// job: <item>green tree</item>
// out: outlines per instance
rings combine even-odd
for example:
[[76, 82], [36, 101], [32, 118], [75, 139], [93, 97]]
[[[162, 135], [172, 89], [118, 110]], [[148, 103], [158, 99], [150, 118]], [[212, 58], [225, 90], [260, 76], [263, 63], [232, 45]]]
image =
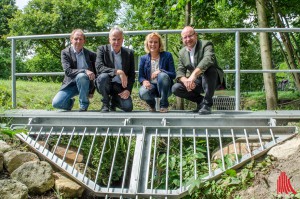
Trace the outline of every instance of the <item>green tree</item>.
[[[93, 32], [108, 31], [117, 18], [117, 12], [120, 7], [119, 0], [113, 0], [109, 1], [103, 0], [68, 0], [31, 0], [23, 11], [19, 11], [15, 13], [14, 18], [9, 21], [10, 33], [11, 36], [26, 35], [53, 34], [69, 33], [76, 28], [80, 28], [87, 32]], [[60, 54], [62, 49], [69, 45], [69, 38], [63, 38], [59, 39], [24, 40], [16, 42], [19, 50], [23, 56], [43, 56], [36, 59], [38, 60], [42, 59], [47, 54], [57, 60], [56, 63], [60, 63]], [[98, 37], [96, 38], [88, 38], [87, 47], [93, 50], [102, 43], [107, 42], [107, 38]], [[45, 68], [49, 71], [57, 71], [57, 69], [61, 70], [61, 64], [40, 66], [40, 68]]]
[[0, 74], [0, 78], [8, 78], [10, 74], [10, 62], [11, 64], [10, 57], [10, 44], [8, 40], [6, 38], [10, 30], [9, 28], [8, 21], [13, 18], [13, 14], [16, 12], [17, 8], [15, 5], [15, 0], [3, 0], [1, 1], [0, 2], [0, 69], [1, 73]]

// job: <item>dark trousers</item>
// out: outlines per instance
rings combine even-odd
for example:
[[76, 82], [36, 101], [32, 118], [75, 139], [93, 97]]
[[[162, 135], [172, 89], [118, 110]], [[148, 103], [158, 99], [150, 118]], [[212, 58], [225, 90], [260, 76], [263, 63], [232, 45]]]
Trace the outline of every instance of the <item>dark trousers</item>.
[[[196, 88], [189, 92], [186, 88], [183, 83], [179, 82], [180, 83], [175, 83], [172, 88], [172, 93], [176, 96], [189, 100], [198, 104], [206, 105], [210, 107], [213, 105], [213, 96], [216, 89], [219, 85], [220, 84], [218, 75], [217, 70], [216, 68], [212, 67], [211, 67], [206, 70], [204, 74], [199, 77], [195, 80]], [[201, 93], [205, 93], [204, 97], [203, 95], [202, 97]]]
[[117, 107], [126, 112], [131, 112], [133, 109], [133, 105], [131, 96], [130, 96], [126, 99], [122, 99], [118, 94], [125, 90], [127, 88], [123, 88], [121, 84], [116, 82], [112, 82], [112, 78], [106, 73], [103, 73], [99, 75], [95, 81], [95, 85], [97, 89], [97, 90], [102, 96], [102, 100], [103, 105], [115, 107]]

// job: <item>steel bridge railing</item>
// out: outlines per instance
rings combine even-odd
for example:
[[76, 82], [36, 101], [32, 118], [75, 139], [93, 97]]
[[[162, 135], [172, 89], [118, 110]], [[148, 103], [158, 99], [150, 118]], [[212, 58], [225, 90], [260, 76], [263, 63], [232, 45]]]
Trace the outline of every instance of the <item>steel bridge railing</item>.
[[[300, 32], [300, 28], [234, 28], [232, 29], [194, 29], [198, 33], [216, 33], [235, 34], [235, 70], [224, 70], [225, 73], [235, 73], [235, 110], [239, 110], [240, 106], [240, 80], [241, 82], [240, 75], [242, 73], [275, 73], [279, 72], [300, 73], [300, 70], [240, 70], [240, 33], [269, 32]], [[41, 35], [19, 36], [13, 36], [6, 38], [11, 41], [11, 62], [12, 84], [12, 107], [16, 109], [16, 76], [36, 76], [61, 75], [65, 73], [50, 72], [44, 73], [16, 73], [16, 44], [18, 40], [39, 39], [47, 39], [68, 38], [71, 34], [50, 34], [48, 35]], [[153, 32], [153, 31], [157, 32], [161, 34], [180, 34], [182, 30], [146, 30], [142, 31], [124, 31], [124, 35], [145, 35]], [[93, 32], [89, 33], [85, 33], [86, 37], [91, 37], [108, 36], [109, 32]]]
[[[156, 126], [133, 126], [67, 125], [27, 124], [27, 131], [16, 136], [62, 171], [98, 196], [107, 198], [111, 197], [128, 198], [181, 198], [188, 194], [190, 180], [200, 179], [204, 181], [214, 179], [223, 174], [227, 169], [239, 167], [256, 157], [263, 155], [267, 150], [279, 143], [296, 135], [297, 131], [296, 127], [256, 126], [238, 126], [234, 127], [222, 126], [217, 127], [213, 126], [199, 127], [175, 126], [166, 127]], [[85, 167], [80, 171], [76, 167], [78, 155], [85, 151], [84, 163]], [[68, 161], [67, 157], [73, 145], [78, 147], [72, 152], [76, 153], [75, 159]], [[228, 155], [226, 146], [229, 142], [233, 145], [233, 149]], [[66, 152], [58, 154], [57, 149], [62, 144]], [[220, 150], [219, 154], [211, 150], [216, 143]], [[251, 140], [256, 140], [257, 145], [252, 147]], [[244, 140], [244, 146], [240, 147], [240, 139]], [[88, 172], [88, 167], [92, 165], [92, 172]], [[245, 148], [245, 153], [240, 152], [241, 148]]]

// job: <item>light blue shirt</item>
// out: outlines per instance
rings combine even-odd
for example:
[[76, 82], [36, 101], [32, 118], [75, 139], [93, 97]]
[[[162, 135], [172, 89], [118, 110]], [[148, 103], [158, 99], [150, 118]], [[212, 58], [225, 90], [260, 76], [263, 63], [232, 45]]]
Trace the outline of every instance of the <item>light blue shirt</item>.
[[[115, 69], [119, 69], [122, 70], [122, 65], [121, 50], [117, 53], [111, 48], [113, 59], [114, 59], [114, 63]], [[121, 83], [121, 80], [119, 75], [117, 75], [111, 80], [114, 82]]]
[[73, 49], [76, 56], [77, 64], [77, 69], [88, 69], [88, 68], [85, 58], [83, 51], [83, 48], [78, 54], [74, 48], [73, 46], [72, 49]]

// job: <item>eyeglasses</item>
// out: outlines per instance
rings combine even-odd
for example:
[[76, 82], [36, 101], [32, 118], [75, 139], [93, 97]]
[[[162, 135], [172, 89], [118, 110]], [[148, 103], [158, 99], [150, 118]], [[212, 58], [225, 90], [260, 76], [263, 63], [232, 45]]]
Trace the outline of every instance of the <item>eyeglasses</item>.
[[185, 40], [189, 38], [190, 39], [195, 35], [195, 31], [193, 34], [185, 36], [186, 37], [182, 37], [183, 40]]

